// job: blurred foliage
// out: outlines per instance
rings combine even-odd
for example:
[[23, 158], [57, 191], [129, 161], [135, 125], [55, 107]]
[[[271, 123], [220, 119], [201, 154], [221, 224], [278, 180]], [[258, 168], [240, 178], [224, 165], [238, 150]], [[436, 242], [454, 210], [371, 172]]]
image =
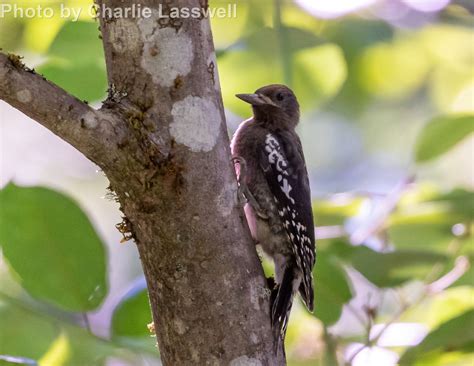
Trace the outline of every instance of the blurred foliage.
[[155, 336], [146, 325], [152, 324], [152, 319], [146, 284], [143, 282], [133, 289], [125, 296], [114, 310], [112, 318], [111, 330], [112, 338], [125, 345], [131, 345], [138, 348], [141, 347], [150, 352], [157, 352]]
[[37, 71], [50, 80], [60, 85], [70, 93], [81, 99], [94, 101], [103, 97], [107, 88], [105, 65], [102, 43], [98, 36], [98, 27], [96, 23], [82, 21], [65, 23], [58, 33], [48, 50], [48, 61], [42, 64]]
[[444, 255], [439, 254], [428, 251], [408, 250], [399, 250], [391, 252], [380, 253], [363, 246], [354, 247], [347, 245], [345, 247], [341, 246], [337, 249], [341, 252], [341, 257], [345, 259], [346, 263], [350, 265], [362, 274], [372, 283], [380, 287], [395, 287], [401, 285], [406, 282], [416, 279], [423, 279], [434, 264], [447, 260]]
[[[223, 97], [227, 110], [244, 118], [249, 112], [248, 107], [233, 96], [240, 92], [250, 92], [265, 84], [277, 82], [291, 84], [301, 102], [303, 127], [314, 124], [315, 111], [336, 115], [359, 128], [381, 144], [380, 150], [389, 155], [391, 142], [407, 155], [411, 165], [409, 174], [422, 172], [428, 166], [436, 166], [462, 142], [472, 138], [474, 122], [474, 56], [472, 20], [473, 7], [466, 1], [456, 1], [439, 12], [427, 14], [405, 7], [404, 12], [383, 7], [390, 2], [379, 1], [374, 7], [336, 19], [321, 19], [291, 1], [247, 0], [238, 3], [237, 18], [212, 19]], [[474, 345], [473, 241], [474, 192], [464, 187], [447, 187], [429, 182], [404, 183], [399, 189], [388, 193], [352, 192], [316, 198], [313, 204], [318, 236], [317, 263], [314, 271], [316, 308], [313, 315], [295, 305], [286, 340], [289, 365], [298, 366], [308, 365], [361, 364], [356, 355], [348, 356], [345, 352], [355, 342], [369, 348], [376, 345], [383, 332], [377, 337], [372, 336], [374, 325], [410, 322], [424, 325], [428, 333], [418, 344], [385, 346], [398, 354], [401, 365], [465, 365], [474, 363]], [[27, 364], [29, 359], [42, 366], [71, 365], [102, 365], [112, 357], [134, 365], [146, 364], [142, 357], [156, 357], [155, 341], [146, 326], [151, 320], [147, 295], [142, 285], [134, 287], [115, 307], [111, 316], [110, 338], [98, 338], [86, 331], [85, 314], [100, 307], [108, 293], [106, 277], [107, 263], [104, 245], [87, 216], [74, 201], [60, 193], [41, 187], [21, 188], [11, 184], [0, 191], [0, 244], [9, 275], [17, 284], [14, 291], [0, 277], [0, 365], [9, 364], [8, 358]], [[84, 8], [77, 22], [55, 16], [50, 19], [12, 17], [9, 13], [0, 21], [0, 47], [7, 51], [25, 54], [26, 63], [80, 99], [97, 101], [105, 96], [107, 87], [104, 57], [98, 27]], [[373, 296], [389, 297], [390, 301], [360, 301], [361, 280], [354, 280], [353, 271], [374, 287]], [[89, 7], [92, 3], [88, 0], [62, 1], [69, 8]], [[30, 3], [59, 8], [61, 2], [35, 0]], [[314, 146], [324, 145], [331, 136], [314, 136]], [[210, 5], [221, 6], [233, 2], [214, 0]], [[343, 146], [336, 146], [330, 153], [336, 157]], [[268, 274], [272, 265], [264, 259], [263, 264]], [[356, 326], [348, 320], [348, 314], [355, 318]], [[412, 125], [417, 137], [410, 140]]]
[[[125, 299], [124, 298], [114, 312], [112, 322], [112, 328], [113, 336], [118, 337], [128, 337], [149, 336], [150, 334], [147, 328], [142, 325], [147, 324], [151, 321], [150, 314], [150, 308], [146, 289], [142, 289], [141, 291], [128, 295]], [[131, 318], [138, 320], [135, 322], [129, 322], [131, 313], [136, 315]]]
[[416, 160], [419, 162], [423, 162], [434, 158], [447, 151], [464, 138], [468, 136], [474, 131], [474, 115], [458, 116], [441, 117], [433, 120], [428, 123], [423, 130], [418, 140], [416, 148]]
[[474, 310], [470, 310], [444, 323], [434, 330], [421, 342], [419, 346], [413, 348], [407, 351], [400, 360], [400, 365], [422, 365], [431, 364], [432, 361], [436, 362], [436, 358], [445, 352], [454, 352], [458, 353], [465, 352], [474, 352]]
[[108, 357], [114, 356], [121, 357], [125, 360], [134, 360], [138, 357], [131, 351], [113, 343], [102, 340], [90, 334], [85, 330], [69, 322], [50, 315], [44, 311], [40, 311], [36, 305], [27, 302], [1, 295], [0, 302], [0, 324], [2, 324], [2, 332], [0, 332], [0, 354], [36, 360], [39, 365], [49, 366], [84, 365], [102, 365]]
[[338, 262], [337, 256], [326, 250], [322, 250], [318, 252], [318, 264], [314, 270], [314, 276], [317, 280], [315, 283], [315, 290], [316, 308], [313, 314], [326, 325], [330, 325], [336, 322], [339, 318], [341, 314], [343, 305], [351, 299], [352, 295], [343, 267]]
[[[0, 213], [0, 240], [2, 244], [2, 252], [10, 267], [24, 288], [35, 297], [52, 303], [66, 310], [75, 311], [89, 311], [98, 307], [107, 293], [105, 253], [102, 243], [88, 219], [75, 202], [57, 192], [43, 188], [20, 188], [11, 184], [0, 191], [1, 208]], [[37, 279], [41, 273], [41, 282]]]

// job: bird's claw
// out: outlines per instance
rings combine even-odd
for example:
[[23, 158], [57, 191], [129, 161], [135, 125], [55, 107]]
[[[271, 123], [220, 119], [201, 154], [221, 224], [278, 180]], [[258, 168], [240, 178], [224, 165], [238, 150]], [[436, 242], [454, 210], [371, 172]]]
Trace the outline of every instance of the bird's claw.
[[240, 199], [242, 196], [244, 199], [243, 203], [249, 203], [259, 218], [266, 220], [269, 218], [263, 211], [259, 204], [253, 195], [250, 191], [246, 183], [244, 183], [244, 179], [246, 172], [246, 167], [247, 167], [245, 159], [239, 156], [235, 156], [231, 160], [234, 164], [239, 163], [239, 173], [237, 177], [238, 185], [239, 187], [238, 192], [239, 198], [239, 202], [243, 202]]
[[237, 175], [237, 179], [238, 187], [237, 198], [239, 205], [239, 206], [243, 207], [247, 202], [247, 199], [244, 193], [242, 181], [241, 176], [242, 178], [242, 166], [243, 168], [245, 163], [242, 157], [233, 157], [232, 156], [231, 161], [235, 166], [235, 164], [239, 164], [239, 168], [238, 172], [236, 169]]

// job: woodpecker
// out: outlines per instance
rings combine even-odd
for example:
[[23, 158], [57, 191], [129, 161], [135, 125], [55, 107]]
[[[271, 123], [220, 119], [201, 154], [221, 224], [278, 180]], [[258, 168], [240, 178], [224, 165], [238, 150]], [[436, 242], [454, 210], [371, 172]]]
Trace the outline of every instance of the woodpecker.
[[301, 143], [295, 129], [299, 121], [299, 104], [291, 89], [283, 85], [274, 84], [262, 87], [252, 94], [239, 94], [235, 96], [252, 105], [253, 116], [240, 124], [232, 139], [231, 148], [240, 190], [246, 200], [244, 209], [251, 233], [253, 238], [274, 261], [276, 286], [273, 290], [271, 314], [272, 327], [277, 346], [284, 338], [295, 292], [299, 292], [307, 308], [312, 312], [314, 307], [314, 297], [312, 271], [316, 259], [314, 229], [309, 180]]

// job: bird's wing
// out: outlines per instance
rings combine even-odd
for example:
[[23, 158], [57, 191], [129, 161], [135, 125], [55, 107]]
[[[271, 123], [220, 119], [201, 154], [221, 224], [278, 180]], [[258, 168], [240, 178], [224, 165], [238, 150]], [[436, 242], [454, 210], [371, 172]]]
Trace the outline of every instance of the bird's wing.
[[312, 271], [315, 261], [315, 246], [314, 227], [311, 203], [311, 197], [308, 178], [300, 141], [296, 134], [292, 135], [296, 139], [296, 143], [284, 134], [268, 133], [265, 137], [265, 141], [260, 158], [260, 164], [269, 187], [274, 196], [283, 225], [290, 239], [297, 264], [303, 274], [300, 292], [308, 309], [313, 311], [313, 298]]

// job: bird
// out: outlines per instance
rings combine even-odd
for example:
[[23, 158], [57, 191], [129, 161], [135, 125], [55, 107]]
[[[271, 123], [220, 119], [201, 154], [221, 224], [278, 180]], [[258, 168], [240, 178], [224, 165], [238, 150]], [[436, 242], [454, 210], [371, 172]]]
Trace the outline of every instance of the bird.
[[294, 297], [298, 291], [308, 310], [314, 311], [314, 296], [312, 272], [316, 258], [315, 238], [310, 186], [302, 145], [295, 129], [299, 122], [300, 114], [298, 101], [293, 91], [285, 85], [273, 84], [262, 87], [250, 94], [237, 94], [236, 97], [251, 105], [254, 115], [240, 124], [231, 139], [231, 151], [238, 181], [239, 191], [245, 200], [244, 211], [252, 237], [273, 260], [275, 267], [275, 286], [272, 290], [270, 315], [276, 348], [284, 339]]

